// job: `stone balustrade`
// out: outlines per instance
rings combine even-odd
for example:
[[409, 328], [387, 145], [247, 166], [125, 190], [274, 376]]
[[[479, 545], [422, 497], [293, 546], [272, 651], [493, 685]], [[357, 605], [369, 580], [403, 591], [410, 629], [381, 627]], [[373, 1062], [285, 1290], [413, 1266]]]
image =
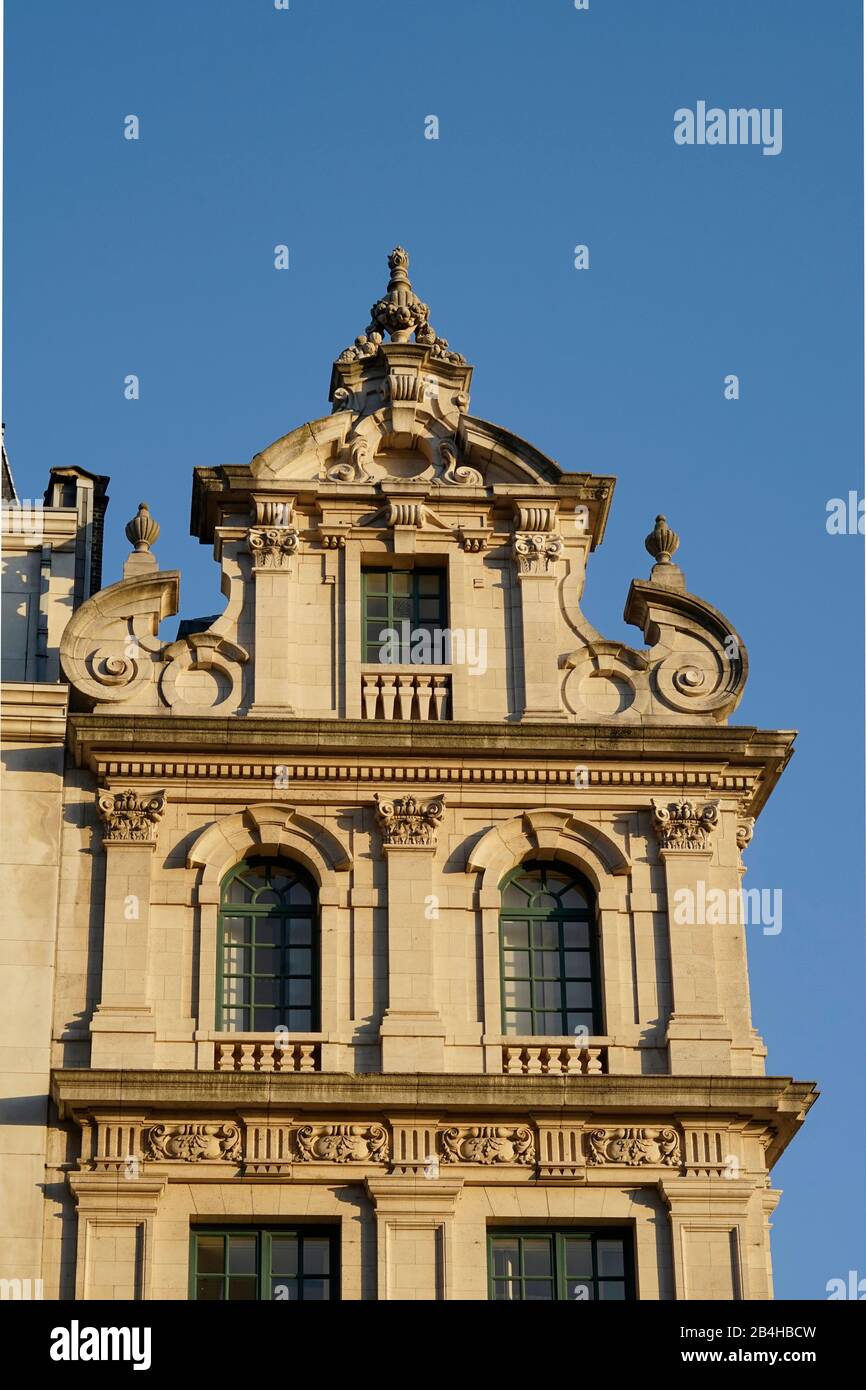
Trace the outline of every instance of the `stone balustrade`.
[[451, 676], [447, 674], [422, 673], [410, 667], [406, 669], [391, 668], [362, 674], [362, 714], [366, 719], [440, 721], [451, 717]]
[[215, 1070], [222, 1072], [315, 1072], [321, 1070], [321, 1040], [308, 1035], [294, 1038], [287, 1034], [278, 1038], [270, 1037], [266, 1040], [240, 1039], [236, 1036], [215, 1042]]
[[518, 1038], [502, 1046], [502, 1071], [509, 1075], [597, 1075], [607, 1071], [607, 1047], [600, 1045], [548, 1042], [542, 1043], [536, 1041], [524, 1042]]

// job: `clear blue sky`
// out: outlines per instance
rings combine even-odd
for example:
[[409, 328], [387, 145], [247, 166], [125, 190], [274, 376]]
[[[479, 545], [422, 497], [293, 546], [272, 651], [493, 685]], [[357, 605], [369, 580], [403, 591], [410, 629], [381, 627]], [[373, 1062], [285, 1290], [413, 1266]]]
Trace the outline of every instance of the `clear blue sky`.
[[[750, 932], [753, 1009], [775, 1074], [819, 1081], [823, 1095], [774, 1177], [786, 1191], [774, 1222], [775, 1273], [779, 1297], [824, 1298], [827, 1279], [865, 1270], [863, 1179], [864, 1020], [862, 539], [826, 534], [826, 501], [862, 488], [861, 23], [857, 0], [594, 0], [583, 14], [569, 0], [297, 1], [278, 13], [271, 0], [7, 1], [5, 397], [8, 446], [22, 496], [41, 496], [50, 464], [73, 462], [111, 476], [105, 580], [114, 581], [127, 548], [122, 527], [144, 497], [162, 526], [160, 564], [182, 569], [182, 615], [220, 611], [216, 566], [187, 533], [192, 466], [240, 462], [303, 421], [326, 413], [330, 360], [366, 326], [369, 306], [385, 287], [385, 254], [398, 241], [410, 248], [414, 282], [439, 332], [476, 365], [472, 412], [510, 427], [570, 468], [618, 475], [610, 526], [590, 568], [584, 608], [605, 634], [642, 644], [621, 617], [630, 578], [649, 572], [642, 540], [661, 509], [679, 532], [688, 587], [728, 614], [749, 647], [752, 674], [736, 723], [800, 730], [797, 751], [747, 851], [747, 886], [783, 888], [783, 933]], [[766, 158], [758, 148], [675, 146], [673, 111], [697, 104], [783, 108], [783, 153]], [[140, 375], [141, 400], [123, 400], [125, 374]], [[289, 244], [291, 270], [273, 269], [274, 244]], [[575, 244], [590, 245], [590, 271], [573, 269]], [[142, 121], [138, 143], [121, 138], [126, 114]], [[723, 399], [725, 374], [740, 375], [741, 399]], [[422, 138], [428, 114], [440, 118], [439, 141]]]

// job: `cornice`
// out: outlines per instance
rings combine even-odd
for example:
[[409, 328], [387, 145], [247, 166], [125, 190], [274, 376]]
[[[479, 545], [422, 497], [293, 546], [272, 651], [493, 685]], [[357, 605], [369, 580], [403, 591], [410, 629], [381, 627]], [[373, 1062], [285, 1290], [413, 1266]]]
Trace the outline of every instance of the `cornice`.
[[5, 743], [9, 741], [42, 743], [46, 741], [62, 745], [65, 737], [69, 696], [69, 687], [65, 683], [53, 685], [35, 682], [4, 682], [0, 688], [0, 729]]

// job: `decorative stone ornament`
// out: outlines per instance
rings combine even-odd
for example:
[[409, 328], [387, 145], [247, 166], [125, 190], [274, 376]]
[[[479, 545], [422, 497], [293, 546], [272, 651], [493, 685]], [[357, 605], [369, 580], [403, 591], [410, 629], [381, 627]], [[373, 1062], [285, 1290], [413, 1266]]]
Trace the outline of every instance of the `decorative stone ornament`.
[[518, 563], [520, 575], [537, 575], [550, 573], [552, 564], [561, 556], [563, 545], [562, 538], [554, 534], [532, 534], [517, 531], [514, 540], [513, 553]]
[[254, 527], [249, 530], [249, 544], [256, 568], [286, 568], [299, 547], [299, 535], [294, 527]]
[[666, 565], [672, 563], [672, 557], [679, 547], [680, 543], [679, 536], [668, 526], [665, 516], [657, 515], [653, 531], [645, 539], [645, 547], [656, 563]]
[[132, 788], [115, 794], [106, 790], [99, 794], [97, 801], [98, 812], [104, 824], [103, 843], [155, 843], [158, 826], [165, 810], [166, 797], [163, 791], [145, 801]]
[[429, 307], [420, 300], [413, 290], [408, 274], [409, 255], [402, 246], [394, 247], [388, 258], [390, 277], [386, 292], [371, 308], [371, 321], [365, 333], [356, 338], [354, 344], [338, 356], [337, 362], [347, 362], [376, 355], [387, 333], [393, 343], [408, 343], [414, 334], [415, 343], [430, 348], [431, 356], [460, 366], [466, 362], [460, 354], [450, 351], [447, 340], [438, 337], [429, 321]]
[[436, 833], [444, 812], [445, 802], [444, 797], [437, 797], [423, 805], [412, 795], [392, 800], [381, 799], [376, 793], [376, 814], [385, 845], [433, 847], [437, 844]]
[[535, 1164], [535, 1143], [532, 1131], [528, 1126], [485, 1126], [468, 1127], [456, 1126], [442, 1131], [442, 1163], [513, 1164]]
[[378, 1124], [366, 1125], [338, 1124], [323, 1125], [309, 1124], [298, 1129], [295, 1136], [299, 1160], [310, 1162], [357, 1163], [384, 1163], [388, 1161], [388, 1135], [384, 1127]]
[[736, 841], [738, 849], [741, 853], [746, 849], [752, 840], [755, 821], [753, 817], [745, 817], [738, 822], [736, 829]]
[[653, 822], [660, 849], [703, 850], [708, 847], [710, 835], [718, 823], [718, 802], [709, 802], [700, 807], [687, 799], [681, 802], [661, 803], [653, 799]]
[[153, 1126], [145, 1133], [145, 1158], [154, 1161], [182, 1161], [187, 1162], [218, 1161], [241, 1162], [240, 1129], [234, 1124], [189, 1123], [168, 1125], [160, 1124]]
[[590, 1131], [587, 1135], [588, 1150], [587, 1163], [591, 1165], [610, 1165], [621, 1164], [629, 1166], [653, 1165], [680, 1166], [680, 1140], [675, 1130], [668, 1128], [643, 1128], [621, 1127], [612, 1129], [601, 1128]]
[[126, 524], [125, 531], [126, 536], [136, 552], [148, 552], [160, 535], [160, 526], [151, 515], [146, 502], [140, 502], [135, 517]]

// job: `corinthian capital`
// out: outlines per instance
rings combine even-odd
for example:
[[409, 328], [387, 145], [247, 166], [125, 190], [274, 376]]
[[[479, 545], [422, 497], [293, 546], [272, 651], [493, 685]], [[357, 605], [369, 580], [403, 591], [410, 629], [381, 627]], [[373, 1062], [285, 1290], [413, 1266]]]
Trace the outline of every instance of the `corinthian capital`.
[[103, 790], [98, 794], [97, 809], [104, 826], [103, 843], [155, 843], [159, 823], [165, 811], [166, 801], [165, 793], [161, 792], [146, 800], [131, 789], [115, 793]]

